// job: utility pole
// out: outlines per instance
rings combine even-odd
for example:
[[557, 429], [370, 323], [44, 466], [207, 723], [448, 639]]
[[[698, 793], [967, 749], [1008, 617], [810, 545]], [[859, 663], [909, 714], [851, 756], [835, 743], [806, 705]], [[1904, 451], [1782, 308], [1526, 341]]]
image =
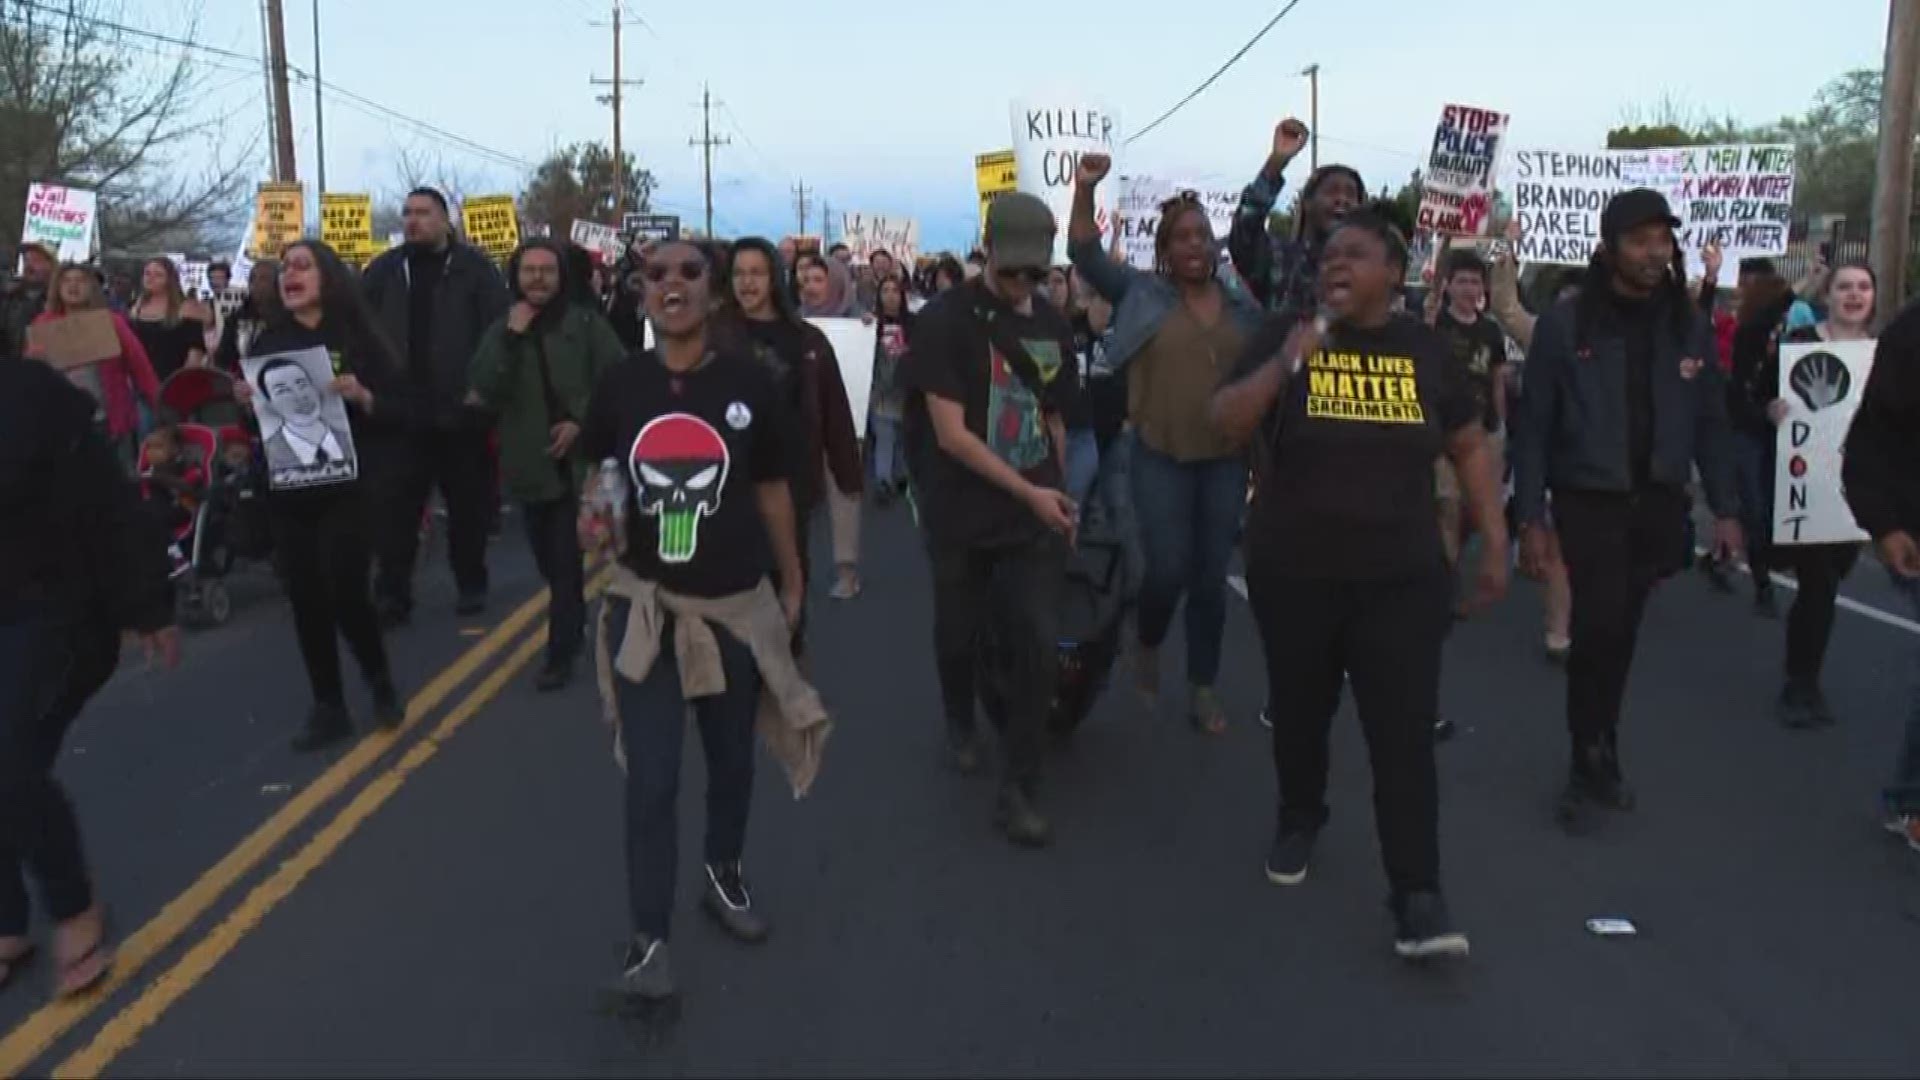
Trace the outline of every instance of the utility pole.
[[822, 211], [821, 254], [825, 255], [827, 248], [832, 244], [832, 212], [830, 203], [823, 202]]
[[324, 160], [324, 119], [322, 95], [320, 26], [320, 0], [312, 0], [313, 41], [313, 74], [314, 90], [317, 188], [323, 193], [326, 189], [326, 177]]
[[[268, 130], [277, 131], [272, 52], [270, 45], [269, 20], [266, 0], [261, 0], [259, 9], [263, 82], [263, 95], [262, 100], [265, 105]], [[279, 157], [277, 153], [270, 157], [271, 180], [281, 180]], [[32, 9], [28, 8], [28, 15], [31, 20]]]
[[1878, 310], [1891, 313], [1904, 305], [1912, 204], [1916, 77], [1920, 67], [1920, 4], [1914, 0], [1891, 0], [1885, 55], [1870, 250], [1880, 296]]
[[1318, 153], [1319, 135], [1318, 112], [1318, 77], [1320, 67], [1317, 62], [1302, 70], [1301, 74], [1310, 80], [1310, 116], [1309, 120], [1310, 142], [1310, 170], [1317, 170], [1319, 165]]
[[793, 190], [795, 195], [795, 203], [798, 216], [798, 231], [795, 235], [805, 235], [807, 231], [807, 225], [811, 205], [810, 190], [803, 180], [796, 184]]
[[269, 53], [275, 118], [275, 147], [277, 179], [290, 182], [297, 181], [294, 136], [291, 114], [282, 0], [265, 0], [266, 4]]
[[703, 134], [697, 138], [690, 138], [689, 145], [701, 147], [703, 154], [703, 165], [705, 200], [705, 230], [707, 238], [713, 238], [712, 151], [714, 147], [730, 145], [730, 138], [713, 136], [711, 128], [711, 100], [710, 89], [704, 85], [701, 105], [703, 116]]
[[622, 77], [621, 29], [623, 24], [620, 0], [613, 0], [611, 24], [613, 56], [612, 78], [608, 80], [590, 78], [590, 85], [610, 86], [610, 93], [597, 99], [602, 103], [610, 104], [612, 112], [612, 148], [614, 183], [613, 206], [613, 225], [619, 226], [624, 212], [625, 184], [626, 180], [622, 138], [622, 106], [625, 86], [642, 86], [643, 80], [627, 80]]

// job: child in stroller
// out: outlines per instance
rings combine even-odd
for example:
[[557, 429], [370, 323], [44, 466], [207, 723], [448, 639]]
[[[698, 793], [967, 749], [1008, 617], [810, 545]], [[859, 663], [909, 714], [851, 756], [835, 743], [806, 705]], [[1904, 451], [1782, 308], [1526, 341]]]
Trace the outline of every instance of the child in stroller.
[[163, 423], [152, 430], [143, 441], [138, 461], [142, 500], [164, 525], [170, 540], [171, 577], [177, 580], [192, 569], [188, 553], [192, 548], [195, 518], [206, 492], [207, 476], [204, 461], [210, 453], [198, 447], [190, 455], [185, 444], [187, 439], [198, 437], [184, 435], [178, 425]]
[[182, 616], [214, 625], [224, 624], [231, 615], [231, 600], [224, 581], [238, 557], [265, 558], [271, 547], [262, 521], [253, 442], [233, 400], [230, 376], [209, 368], [185, 368], [163, 383], [160, 396], [164, 417], [197, 467], [195, 501], [188, 523], [175, 533], [188, 573], [179, 574]]

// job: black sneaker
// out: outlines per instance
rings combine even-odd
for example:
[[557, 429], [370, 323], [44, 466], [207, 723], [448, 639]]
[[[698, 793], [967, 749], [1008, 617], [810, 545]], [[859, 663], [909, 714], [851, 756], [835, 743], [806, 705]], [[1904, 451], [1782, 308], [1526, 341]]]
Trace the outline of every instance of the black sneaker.
[[1611, 734], [1599, 749], [1599, 767], [1593, 795], [1596, 802], [1604, 809], [1616, 812], [1629, 812], [1634, 809], [1637, 801], [1634, 789], [1626, 780], [1621, 766], [1617, 743]]
[[535, 689], [540, 692], [553, 692], [563, 689], [571, 682], [574, 671], [573, 661], [569, 658], [548, 658], [535, 680]]
[[1838, 722], [1838, 718], [1826, 697], [1822, 688], [1816, 685], [1810, 690], [1810, 706], [1816, 726], [1825, 727], [1835, 726]]
[[947, 744], [947, 756], [950, 766], [962, 775], [971, 776], [979, 772], [982, 765], [982, 752], [977, 731], [949, 729]]
[[1775, 715], [1779, 722], [1788, 729], [1803, 730], [1813, 728], [1819, 724], [1812, 693], [1799, 684], [1791, 681], [1784, 685], [1776, 702]]
[[1394, 947], [1399, 957], [1419, 961], [1465, 958], [1469, 953], [1470, 946], [1466, 934], [1456, 929], [1439, 894], [1434, 892], [1417, 892], [1396, 899], [1392, 905], [1396, 925]]
[[1435, 743], [1449, 742], [1456, 733], [1456, 726], [1451, 719], [1441, 718], [1436, 720], [1433, 726], [1433, 732]]
[[1281, 885], [1297, 885], [1305, 880], [1319, 830], [1308, 828], [1282, 828], [1276, 837], [1266, 861], [1265, 871], [1269, 882]]
[[1273, 728], [1273, 724], [1270, 711], [1271, 706], [1270, 705], [1263, 705], [1258, 718], [1261, 725], [1270, 730]]
[[765, 940], [770, 930], [768, 923], [755, 908], [739, 862], [706, 865], [707, 885], [702, 897], [702, 906], [729, 935], [742, 942], [757, 943]]
[[1754, 612], [1757, 617], [1771, 619], [1777, 617], [1778, 613], [1774, 590], [1769, 584], [1756, 589], [1753, 605]]
[[617, 1017], [632, 1018], [647, 1015], [653, 1006], [677, 995], [667, 941], [637, 933], [625, 949], [621, 974], [601, 987], [597, 995], [601, 1011]]
[[390, 680], [375, 686], [373, 690], [376, 723], [381, 729], [389, 731], [397, 730], [405, 720], [405, 703]]
[[411, 619], [411, 604], [391, 597], [380, 597], [375, 600], [376, 616], [382, 628], [393, 629], [407, 625]]
[[1034, 806], [1031, 795], [1019, 784], [1004, 785], [996, 802], [995, 824], [1011, 843], [1024, 847], [1039, 848], [1048, 846], [1053, 838], [1050, 825]]
[[304, 726], [294, 737], [291, 744], [293, 750], [298, 753], [308, 753], [323, 750], [349, 740], [353, 734], [351, 722], [344, 708], [336, 705], [316, 704], [310, 712]]
[[455, 608], [455, 616], [464, 618], [478, 615], [484, 612], [486, 605], [486, 593], [480, 592], [462, 591], [458, 597]]

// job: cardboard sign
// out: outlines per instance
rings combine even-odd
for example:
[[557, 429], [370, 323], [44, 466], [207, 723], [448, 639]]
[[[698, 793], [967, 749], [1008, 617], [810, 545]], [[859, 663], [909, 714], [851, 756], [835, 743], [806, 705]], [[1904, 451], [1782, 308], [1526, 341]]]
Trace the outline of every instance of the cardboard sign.
[[111, 313], [105, 310], [74, 311], [61, 318], [30, 324], [27, 335], [28, 353], [63, 372], [121, 356], [121, 347]]
[[1001, 193], [1018, 190], [1015, 153], [1010, 149], [976, 155], [975, 160], [977, 193], [979, 200], [979, 228], [984, 229], [988, 206], [994, 197]]
[[855, 265], [867, 264], [871, 254], [878, 251], [886, 251], [899, 263], [911, 266], [919, 251], [919, 227], [917, 219], [854, 211], [843, 213], [841, 239], [851, 250]]
[[1490, 225], [1495, 172], [1509, 120], [1508, 114], [1467, 106], [1447, 104], [1437, 125], [1424, 175], [1417, 224], [1419, 230], [1450, 235], [1475, 237], [1485, 235]]
[[[1039, 196], [1052, 209], [1056, 226], [1053, 262], [1058, 265], [1067, 263], [1068, 223], [1080, 156], [1091, 152], [1117, 155], [1122, 144], [1118, 114], [1094, 98], [1078, 95], [1063, 95], [1014, 101], [1009, 108], [1019, 190]], [[1115, 195], [1110, 184], [1103, 183], [1096, 191], [1096, 205], [1103, 232], [1103, 243], [1111, 239], [1109, 215]]]
[[681, 230], [679, 215], [643, 213], [626, 213], [622, 220], [622, 232], [628, 240], [629, 244], [664, 241], [679, 238]]
[[618, 230], [610, 226], [584, 219], [575, 219], [570, 230], [570, 241], [588, 251], [597, 253], [603, 264], [610, 266], [618, 262], [622, 255], [625, 246], [621, 241]]
[[519, 245], [520, 239], [516, 208], [513, 197], [508, 195], [470, 197], [462, 203], [462, 228], [469, 242], [485, 251], [495, 263], [504, 263]]
[[1773, 542], [1784, 545], [1859, 542], [1870, 539], [1859, 527], [1845, 499], [1841, 479], [1842, 449], [1872, 371], [1876, 342], [1872, 340], [1779, 345], [1779, 398], [1787, 403], [1788, 414], [1778, 426], [1773, 527]]
[[34, 183], [29, 186], [22, 231], [22, 243], [40, 243], [54, 250], [58, 262], [87, 262], [92, 258], [97, 220], [97, 195], [94, 191], [51, 184]]
[[321, 239], [336, 250], [345, 260], [362, 267], [378, 253], [373, 236], [371, 200], [370, 195], [353, 193], [323, 193], [320, 197], [321, 225]]
[[278, 258], [286, 246], [300, 239], [305, 233], [303, 188], [299, 182], [267, 182], [259, 185], [256, 196], [253, 241], [250, 253], [253, 258]]

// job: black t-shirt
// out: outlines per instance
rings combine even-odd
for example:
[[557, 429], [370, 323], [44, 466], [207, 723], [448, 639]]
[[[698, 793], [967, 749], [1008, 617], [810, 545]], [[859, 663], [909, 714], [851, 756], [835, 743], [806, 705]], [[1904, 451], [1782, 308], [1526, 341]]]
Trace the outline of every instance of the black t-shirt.
[[584, 454], [595, 463], [611, 457], [623, 463], [628, 488], [627, 547], [621, 561], [639, 576], [673, 592], [704, 598], [729, 596], [752, 589], [776, 568], [754, 488], [760, 483], [788, 479], [798, 456], [792, 447], [789, 412], [776, 397], [770, 375], [752, 357], [727, 349], [712, 351], [702, 365], [684, 374], [671, 374], [654, 351], [644, 352], [608, 371], [594, 391], [581, 437]]
[[406, 279], [408, 286], [408, 315], [407, 366], [414, 382], [423, 393], [431, 393], [433, 370], [432, 358], [434, 317], [437, 296], [450, 256], [448, 251], [437, 252], [409, 247], [406, 256]]
[[1614, 294], [1612, 301], [1624, 342], [1626, 363], [1628, 446], [1634, 486], [1638, 488], [1651, 484], [1651, 464], [1654, 440], [1654, 399], [1653, 376], [1657, 311], [1652, 301], [1626, 298]]
[[129, 319], [130, 325], [146, 352], [157, 379], [163, 381], [184, 367], [191, 351], [195, 349], [205, 350], [205, 332], [203, 324], [197, 319], [181, 317], [171, 327], [158, 320]]
[[[977, 281], [955, 287], [931, 302], [919, 313], [912, 359], [906, 370], [907, 389], [914, 398], [935, 397], [962, 404], [968, 429], [1032, 484], [1057, 489], [1063, 484], [1058, 448], [1053, 445], [1046, 417], [1065, 414], [1079, 394], [1072, 329], [1064, 317], [1036, 296], [1030, 315], [1021, 315]], [[1025, 541], [1045, 529], [1033, 513], [1014, 496], [932, 445], [916, 478], [923, 491], [922, 518], [931, 536], [946, 544], [987, 546]], [[1032, 386], [995, 340], [1017, 344], [1032, 361]], [[909, 411], [922, 413], [912, 422], [926, 425], [922, 437], [933, 444], [931, 421], [922, 400], [909, 404]]]
[[[1269, 560], [1288, 576], [1359, 580], [1399, 579], [1440, 569], [1444, 560], [1434, 511], [1434, 461], [1443, 451], [1447, 435], [1479, 418], [1472, 390], [1441, 336], [1417, 319], [1399, 314], [1379, 329], [1336, 329], [1282, 391], [1277, 425], [1264, 422], [1260, 430], [1272, 440], [1271, 467], [1262, 477], [1248, 524], [1248, 556]], [[1249, 342], [1231, 378], [1243, 378], [1280, 351], [1292, 321], [1274, 317]]]
[[[1089, 316], [1084, 309], [1072, 313], [1069, 322], [1072, 331], [1078, 383], [1084, 392], [1091, 384], [1091, 369], [1102, 345], [1100, 336], [1092, 332]], [[1092, 429], [1096, 426], [1092, 402], [1088, 393], [1073, 395], [1073, 399], [1062, 406], [1062, 417], [1066, 430], [1073, 431]]]
[[1494, 433], [1501, 428], [1495, 398], [1495, 384], [1502, 376], [1502, 367], [1506, 361], [1505, 334], [1492, 319], [1480, 315], [1473, 323], [1464, 323], [1455, 318], [1450, 310], [1443, 307], [1434, 326], [1447, 341], [1454, 363], [1465, 372], [1485, 429]]

